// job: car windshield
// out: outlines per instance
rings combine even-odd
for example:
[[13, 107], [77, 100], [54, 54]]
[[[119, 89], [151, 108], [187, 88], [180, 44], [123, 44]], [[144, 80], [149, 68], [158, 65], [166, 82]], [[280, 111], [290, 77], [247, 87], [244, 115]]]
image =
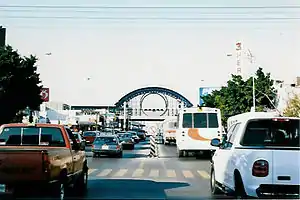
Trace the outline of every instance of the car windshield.
[[10, 145], [17, 146], [48, 146], [63, 147], [66, 145], [60, 128], [48, 127], [6, 127], [1, 130], [0, 137], [0, 146], [12, 146]]
[[246, 128], [241, 144], [245, 146], [272, 146], [293, 147], [299, 147], [299, 137], [300, 125], [299, 120], [287, 119], [277, 120], [268, 119], [264, 120], [254, 120], [249, 122]]
[[95, 137], [96, 135], [96, 133], [94, 132], [84, 132], [84, 135], [85, 137], [90, 136]]
[[116, 144], [117, 142], [115, 137], [97, 137], [94, 142], [96, 144]]

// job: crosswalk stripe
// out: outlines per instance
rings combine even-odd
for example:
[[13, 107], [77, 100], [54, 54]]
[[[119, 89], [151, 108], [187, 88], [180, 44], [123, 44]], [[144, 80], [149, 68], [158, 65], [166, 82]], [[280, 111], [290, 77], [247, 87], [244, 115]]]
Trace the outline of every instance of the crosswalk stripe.
[[210, 176], [207, 172], [202, 170], [199, 170], [197, 171], [200, 176], [205, 179], [209, 179], [210, 177]]
[[182, 172], [185, 178], [193, 178], [194, 176], [190, 170], [182, 170]]
[[118, 177], [122, 177], [123, 176], [127, 173], [128, 169], [121, 169], [115, 173], [114, 176]]
[[103, 171], [98, 174], [96, 175], [100, 177], [101, 177], [109, 175], [112, 171], [112, 169], [104, 169]]
[[154, 169], [150, 171], [149, 176], [150, 177], [159, 177], [159, 170], [154, 170]]
[[175, 170], [167, 170], [167, 177], [173, 178], [176, 177], [176, 174]]
[[136, 169], [133, 173], [133, 175], [131, 176], [136, 177], [141, 177], [143, 175], [144, 171], [143, 169]]
[[88, 175], [89, 175], [98, 169], [88, 169]]

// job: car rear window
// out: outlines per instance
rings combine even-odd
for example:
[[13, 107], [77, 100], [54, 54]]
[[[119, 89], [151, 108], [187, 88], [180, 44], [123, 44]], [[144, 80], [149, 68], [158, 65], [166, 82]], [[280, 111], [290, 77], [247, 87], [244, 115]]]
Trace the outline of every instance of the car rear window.
[[85, 131], [84, 136], [91, 136], [95, 137], [96, 135], [96, 133], [94, 132], [86, 132]]
[[47, 146], [62, 147], [66, 146], [63, 136], [63, 135], [60, 128], [50, 127], [7, 127], [3, 128], [0, 134], [0, 145], [3, 146]]
[[120, 138], [130, 138], [131, 136], [131, 134], [118, 134]]
[[95, 143], [111, 144], [116, 144], [117, 142], [116, 138], [114, 137], [97, 137], [94, 142]]
[[264, 120], [254, 120], [249, 122], [247, 126], [243, 137], [241, 143], [244, 146], [272, 146], [293, 147], [300, 147], [299, 142], [300, 121], [293, 119], [279, 119], [281, 120], [273, 119], [268, 119]]

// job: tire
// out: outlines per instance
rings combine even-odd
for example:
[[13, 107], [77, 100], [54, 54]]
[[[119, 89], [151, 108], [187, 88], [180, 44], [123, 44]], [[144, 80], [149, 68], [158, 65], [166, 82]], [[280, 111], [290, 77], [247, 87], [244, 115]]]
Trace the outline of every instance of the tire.
[[242, 179], [240, 175], [238, 174], [240, 173], [236, 173], [234, 174], [235, 184], [235, 188], [234, 195], [235, 199], [243, 199], [247, 198], [247, 195], [245, 191]]
[[79, 195], [77, 196], [84, 196], [86, 194], [87, 190], [88, 173], [88, 169], [87, 166], [85, 166], [74, 188], [76, 193]]
[[122, 158], [123, 156], [123, 152], [120, 152], [117, 156], [118, 158]]
[[184, 153], [183, 150], [177, 150], [178, 152], [178, 156], [179, 158], [184, 157]]
[[60, 200], [65, 200], [67, 196], [66, 194], [67, 192], [67, 188], [66, 184], [62, 181], [60, 181], [54, 185], [53, 186], [52, 193], [51, 195], [53, 199]]
[[134, 144], [133, 146], [132, 144], [131, 150], [134, 150], [135, 148]]
[[215, 172], [213, 166], [211, 169], [210, 184], [211, 194], [213, 195], [222, 194], [222, 192], [217, 186], [217, 181], [215, 179]]

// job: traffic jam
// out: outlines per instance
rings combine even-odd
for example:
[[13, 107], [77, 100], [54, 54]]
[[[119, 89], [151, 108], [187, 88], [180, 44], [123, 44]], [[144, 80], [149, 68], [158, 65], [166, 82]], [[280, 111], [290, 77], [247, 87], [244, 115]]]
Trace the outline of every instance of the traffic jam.
[[[259, 198], [267, 198], [271, 197], [282, 198], [299, 198], [300, 172], [299, 136], [300, 128], [300, 118], [282, 117], [276, 113], [256, 112], [245, 113], [229, 117], [227, 124], [227, 130], [222, 128], [220, 110], [213, 108], [186, 108], [180, 112], [176, 118], [166, 120], [167, 124], [174, 124], [171, 129], [175, 130], [176, 141], [169, 135], [175, 132], [170, 130], [170, 126], [163, 126], [162, 132], [169, 134], [163, 138], [163, 144], [168, 145], [175, 143], [179, 158], [185, 157], [190, 153], [206, 153], [211, 156], [210, 183], [211, 196], [223, 194], [240, 198], [254, 197]], [[64, 199], [69, 195], [83, 198], [87, 191], [88, 173], [89, 165], [85, 150], [89, 146], [94, 158], [107, 157], [122, 158], [124, 149], [134, 150], [137, 143], [145, 141], [148, 135], [145, 130], [136, 130], [124, 131], [109, 129], [98, 131], [73, 132], [69, 127], [57, 124], [50, 124], [16, 123], [16, 124], [3, 124], [0, 129], [0, 191], [4, 196], [17, 197], [27, 194], [39, 195], [59, 199]], [[204, 121], [208, 119], [207, 123], [198, 123], [200, 118]]]

